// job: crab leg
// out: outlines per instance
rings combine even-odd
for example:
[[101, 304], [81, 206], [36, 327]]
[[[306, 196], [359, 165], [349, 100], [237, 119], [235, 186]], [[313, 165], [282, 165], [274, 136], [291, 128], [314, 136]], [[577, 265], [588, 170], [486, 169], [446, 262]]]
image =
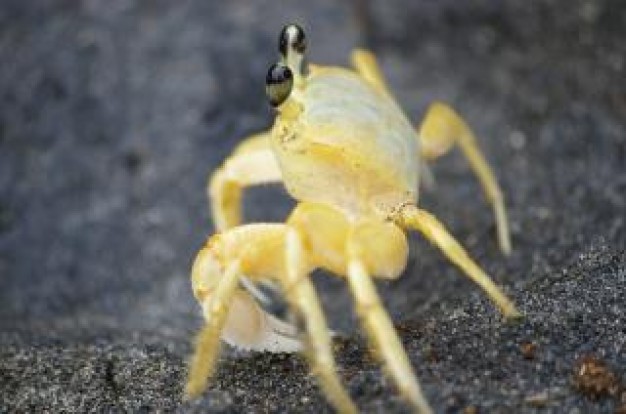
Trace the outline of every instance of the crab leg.
[[[389, 317], [384, 308], [363, 262], [353, 252], [348, 267], [348, 281], [356, 303], [356, 308], [362, 324], [379, 357], [385, 364], [391, 377], [395, 383], [401, 395], [410, 402], [417, 411], [422, 414], [432, 413], [432, 411], [420, 387], [405, 351]], [[349, 250], [357, 250], [353, 248]]]
[[282, 281], [287, 299], [302, 319], [305, 330], [307, 348], [306, 353], [311, 369], [317, 376], [321, 387], [338, 412], [345, 413], [357, 413], [356, 408], [343, 387], [337, 374], [335, 363], [331, 348], [331, 341], [320, 303], [312, 283], [309, 278], [305, 255], [300, 236], [295, 228], [288, 228], [286, 238], [286, 273]]
[[430, 106], [419, 128], [419, 134], [421, 141], [422, 156], [428, 160], [433, 160], [445, 154], [455, 143], [460, 148], [480, 183], [487, 199], [492, 206], [494, 212], [500, 247], [503, 253], [507, 255], [511, 253], [511, 243], [506, 210], [502, 193], [494, 174], [489, 166], [476, 142], [476, 138], [467, 124], [453, 109], [446, 105], [438, 102]]
[[[508, 255], [511, 251], [511, 243], [506, 210], [502, 193], [495, 176], [477, 144], [474, 134], [466, 123], [451, 107], [439, 102], [431, 105], [419, 128], [419, 132], [421, 155], [426, 160], [434, 160], [447, 153], [454, 144], [458, 145], [475, 173], [494, 212], [500, 248], [504, 254]], [[352, 53], [352, 62], [357, 71], [369, 82], [379, 90], [389, 94], [389, 89], [374, 54], [369, 51], [361, 49], [355, 49]], [[427, 167], [421, 169], [428, 171]]]
[[199, 395], [206, 387], [208, 379], [212, 373], [214, 367], [219, 353], [220, 343], [220, 334], [224, 326], [228, 313], [232, 296], [236, 292], [240, 272], [239, 269], [239, 262], [236, 261], [229, 265], [223, 277], [212, 294], [209, 304], [209, 317], [206, 323], [198, 335], [196, 341], [194, 354], [190, 360], [188, 378], [185, 390], [185, 399], [190, 399]]
[[377, 60], [374, 54], [368, 50], [356, 48], [352, 51], [351, 60], [353, 65], [359, 74], [371, 84], [375, 86], [378, 90], [387, 94], [390, 94], [385, 78], [377, 62]]
[[481, 287], [498, 307], [506, 318], [515, 318], [521, 316], [515, 306], [482, 269], [472, 260], [464, 249], [448, 232], [435, 216], [428, 212], [413, 206], [407, 206], [400, 211], [398, 220], [400, 225], [405, 228], [410, 228], [418, 231], [424, 235], [430, 242], [436, 246], [445, 254], [448, 259], [456, 265], [471, 279]]
[[269, 144], [269, 132], [264, 132], [244, 140], [224, 163], [221, 168], [217, 169], [210, 178], [207, 190], [211, 204], [214, 224], [219, 232], [240, 224], [242, 220], [241, 215], [241, 201], [242, 191], [245, 187], [262, 184], [282, 181], [281, 173]]

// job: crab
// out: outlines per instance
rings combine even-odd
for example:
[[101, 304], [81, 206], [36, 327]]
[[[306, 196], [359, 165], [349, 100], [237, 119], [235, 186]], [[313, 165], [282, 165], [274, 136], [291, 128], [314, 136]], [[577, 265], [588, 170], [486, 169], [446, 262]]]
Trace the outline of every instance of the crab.
[[[446, 103], [432, 103], [418, 128], [413, 127], [393, 97], [373, 52], [356, 48], [351, 55], [353, 69], [304, 64], [307, 42], [301, 26], [287, 25], [279, 36], [280, 61], [269, 68], [266, 79], [266, 93], [277, 114], [272, 129], [245, 139], [209, 180], [208, 189], [216, 231], [196, 256], [191, 273], [193, 292], [201, 306], [206, 323], [198, 334], [189, 369], [185, 397], [194, 398], [204, 390], [215, 367], [222, 341], [241, 349], [274, 352], [303, 351], [323, 393], [338, 412], [357, 412], [356, 406], [341, 383], [332, 351], [332, 337], [309, 274], [320, 267], [345, 279], [352, 294], [359, 319], [372, 348], [400, 394], [416, 412], [431, 413], [407, 355], [376, 290], [373, 279], [397, 279], [404, 271], [409, 250], [406, 233], [411, 230], [421, 233], [469, 278], [479, 285], [507, 319], [521, 316], [512, 302], [468, 254], [435, 216], [418, 206], [418, 186], [425, 162], [436, 160], [456, 145], [462, 150], [494, 211], [499, 246], [506, 255], [512, 250], [502, 191], [478, 146], [474, 135], [464, 120]], [[247, 187], [280, 181], [298, 203], [285, 223], [242, 223], [242, 192]], [[294, 318], [284, 321], [265, 309], [266, 296], [257, 286], [263, 282], [279, 286]]]

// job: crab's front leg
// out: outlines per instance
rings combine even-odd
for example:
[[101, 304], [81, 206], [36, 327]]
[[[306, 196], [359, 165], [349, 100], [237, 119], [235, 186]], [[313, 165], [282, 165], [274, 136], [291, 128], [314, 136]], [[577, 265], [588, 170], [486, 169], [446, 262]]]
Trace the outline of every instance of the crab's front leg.
[[323, 315], [321, 306], [309, 277], [313, 265], [306, 250], [303, 246], [298, 230], [283, 224], [250, 224], [231, 229], [212, 237], [205, 248], [200, 251], [192, 269], [192, 282], [195, 295], [202, 305], [206, 323], [198, 337], [194, 354], [191, 360], [186, 392], [187, 397], [197, 396], [204, 388], [217, 360], [220, 338], [238, 347], [249, 349], [286, 352], [301, 350], [301, 343], [294, 328], [263, 311], [247, 292], [237, 288], [237, 283], [244, 274], [254, 280], [270, 277], [281, 284], [286, 297], [302, 323], [308, 358], [313, 371], [320, 380], [320, 385], [339, 412], [357, 412], [355, 407], [340, 383], [332, 353], [330, 335]]
[[240, 225], [242, 220], [241, 207], [243, 189], [250, 186], [281, 181], [281, 173], [271, 149], [269, 141], [270, 132], [264, 132], [245, 139], [226, 160], [223, 165], [214, 172], [209, 180], [207, 191], [210, 200], [213, 219], [217, 231], [221, 231]]
[[309, 276], [310, 268], [307, 264], [307, 257], [302, 241], [302, 236], [296, 228], [288, 228], [286, 236], [286, 271], [282, 280], [284, 292], [291, 306], [301, 319], [305, 333], [306, 355], [312, 371], [318, 378], [320, 386], [337, 411], [343, 413], [356, 413], [357, 409], [343, 387], [337, 373], [331, 346], [331, 339], [319, 300]]
[[[364, 329], [378, 356], [386, 366], [388, 374], [397, 387], [401, 395], [421, 414], [428, 414], [432, 411], [422, 391], [400, 339], [377, 293], [372, 279], [374, 275], [378, 276], [391, 277], [395, 272], [397, 276], [400, 272], [394, 269], [391, 273], [385, 274], [395, 267], [396, 260], [389, 260], [395, 255], [389, 255], [386, 250], [393, 246], [395, 251], [408, 251], [405, 237], [401, 230], [391, 223], [383, 223], [373, 222], [358, 225], [351, 230], [346, 250], [348, 262], [347, 277], [356, 305], [357, 311]], [[386, 241], [389, 246], [382, 247], [378, 244], [381, 239]]]
[[198, 335], [193, 356], [190, 361], [190, 366], [185, 394], [188, 399], [199, 394], [205, 387], [215, 365], [219, 352], [220, 339], [238, 348], [276, 352], [292, 352], [301, 350], [301, 343], [294, 327], [265, 312], [248, 292], [238, 287], [243, 275], [272, 275], [281, 273], [284, 267], [282, 249], [284, 242], [284, 224], [252, 224], [242, 226], [214, 235], [200, 251], [196, 257], [192, 269], [192, 284], [194, 295], [201, 305], [206, 323]]
[[[222, 278], [217, 284], [214, 291], [210, 293], [212, 298], [207, 301], [207, 320], [205, 325], [201, 330], [196, 339], [194, 355], [190, 361], [190, 369], [185, 390], [185, 398], [193, 398], [199, 395], [206, 387], [207, 382], [213, 371], [218, 356], [221, 332], [224, 326], [229, 311], [231, 300], [237, 288], [240, 271], [240, 264], [238, 260], [229, 264]], [[199, 262], [199, 267], [205, 264]]]
[[356, 307], [366, 333], [375, 351], [387, 368], [387, 373], [405, 399], [420, 413], [431, 413], [428, 404], [423, 395], [408, 358], [390, 319], [385, 310], [370, 277], [390, 279], [397, 278], [405, 268], [409, 250], [406, 238], [402, 230], [392, 223], [375, 220], [364, 220], [354, 223], [338, 211], [322, 204], [300, 203], [288, 220], [291, 225], [298, 228], [301, 234], [305, 235], [306, 244], [321, 266], [342, 275], [346, 275], [356, 303]]

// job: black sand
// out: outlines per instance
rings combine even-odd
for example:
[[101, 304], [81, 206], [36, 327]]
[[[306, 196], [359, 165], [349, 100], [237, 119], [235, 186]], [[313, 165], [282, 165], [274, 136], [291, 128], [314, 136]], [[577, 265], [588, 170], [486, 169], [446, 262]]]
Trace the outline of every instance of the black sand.
[[[212, 231], [204, 191], [207, 176], [242, 137], [269, 126], [272, 115], [262, 91], [265, 72], [276, 56], [276, 36], [284, 23], [297, 20], [308, 30], [312, 62], [346, 65], [351, 46], [366, 45], [378, 53], [392, 86], [411, 119], [418, 122], [430, 101], [443, 99], [457, 108], [474, 128], [507, 196], [514, 243], [514, 254], [506, 260], [497, 249], [491, 215], [463, 158], [456, 152], [436, 164], [437, 189], [422, 192], [423, 205], [437, 214], [527, 315], [520, 324], [504, 324], [482, 294], [420, 237], [415, 237], [412, 264], [400, 281], [379, 285], [427, 395], [437, 412], [613, 412], [626, 409], [626, 21], [626, 6], [620, 1], [454, 1], [322, 2], [306, 6], [295, 3], [186, 1], [26, 2], [6, 0], [0, 8], [0, 412], [168, 411], [199, 412], [324, 412], [330, 410], [299, 356], [227, 353], [212, 387], [195, 404], [180, 403], [190, 339], [201, 323], [187, 275], [193, 255]], [[351, 303], [341, 282], [321, 274], [317, 276], [332, 325], [346, 332], [337, 345], [341, 376], [363, 412], [407, 411], [369, 356], [350, 315]], [[292, 203], [281, 189], [254, 189], [246, 199], [249, 220], [283, 220]]]

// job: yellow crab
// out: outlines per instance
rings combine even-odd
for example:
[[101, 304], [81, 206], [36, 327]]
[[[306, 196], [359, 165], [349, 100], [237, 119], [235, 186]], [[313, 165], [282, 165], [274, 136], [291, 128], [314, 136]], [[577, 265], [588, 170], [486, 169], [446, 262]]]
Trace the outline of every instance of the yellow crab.
[[[284, 27], [279, 39], [280, 61], [268, 70], [265, 89], [278, 114], [272, 129], [244, 140], [210, 179], [209, 190], [214, 220], [218, 231], [199, 252], [192, 267], [193, 292], [202, 307], [206, 322], [197, 339], [185, 393], [190, 399], [203, 391], [216, 362], [220, 339], [239, 348], [277, 352], [292, 352], [304, 349], [310, 365], [330, 403], [340, 412], [357, 412], [356, 407], [340, 383], [331, 349], [331, 338], [309, 273], [319, 267], [346, 278], [353, 295], [358, 315], [372, 345], [400, 393], [417, 412], [431, 412], [395, 329], [377, 294], [372, 278], [394, 279], [400, 276], [406, 264], [408, 251], [406, 230], [418, 230], [485, 291], [507, 319], [520, 315], [512, 303], [432, 214], [417, 206], [419, 175], [423, 160], [435, 160], [457, 143], [467, 158], [495, 212], [500, 247], [505, 254], [510, 252], [510, 239], [502, 193], [467, 124], [451, 108], [441, 103], [432, 104], [418, 130], [413, 128], [391, 94], [373, 54], [362, 49], [352, 52], [353, 69], [303, 65], [306, 43], [303, 30], [295, 24]], [[241, 224], [241, 194], [244, 187], [282, 181], [288, 192], [299, 202], [285, 224]], [[266, 281], [278, 284], [299, 322], [297, 327], [262, 310], [263, 295], [254, 285]]]

